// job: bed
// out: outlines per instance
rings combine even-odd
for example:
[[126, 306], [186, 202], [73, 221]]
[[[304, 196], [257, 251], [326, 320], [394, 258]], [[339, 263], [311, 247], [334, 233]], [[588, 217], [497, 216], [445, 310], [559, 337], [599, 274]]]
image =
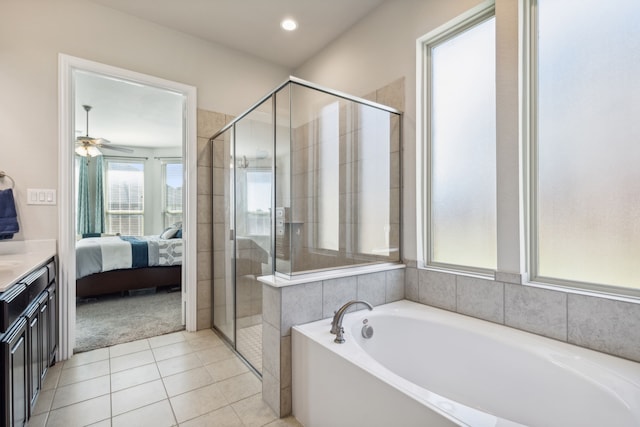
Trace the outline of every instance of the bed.
[[96, 296], [105, 294], [172, 285], [179, 286], [181, 282], [182, 246], [182, 238], [166, 238], [157, 235], [140, 237], [122, 236], [91, 237], [80, 239], [76, 244], [76, 297]]

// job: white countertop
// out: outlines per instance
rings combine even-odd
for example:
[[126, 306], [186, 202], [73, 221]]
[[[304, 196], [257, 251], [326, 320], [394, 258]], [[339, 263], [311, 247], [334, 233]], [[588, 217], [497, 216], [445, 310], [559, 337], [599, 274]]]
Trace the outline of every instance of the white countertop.
[[56, 254], [56, 240], [29, 240], [27, 241], [16, 241], [0, 242], [0, 292], [4, 292], [18, 280], [29, 273], [34, 269], [44, 263]]

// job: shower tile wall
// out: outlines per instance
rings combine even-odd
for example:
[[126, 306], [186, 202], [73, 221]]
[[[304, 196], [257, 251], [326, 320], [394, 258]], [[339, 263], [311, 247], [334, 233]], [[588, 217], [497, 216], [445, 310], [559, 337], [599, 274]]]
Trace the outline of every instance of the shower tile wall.
[[197, 330], [212, 327], [211, 309], [212, 301], [211, 291], [212, 287], [212, 252], [218, 248], [219, 242], [212, 246], [212, 236], [213, 230], [212, 217], [216, 217], [213, 211], [212, 198], [224, 196], [224, 189], [218, 180], [211, 180], [212, 172], [219, 161], [216, 153], [216, 158], [212, 164], [212, 148], [208, 141], [211, 136], [228, 122], [229, 116], [219, 113], [198, 109], [197, 114], [197, 142], [198, 146], [197, 157], [197, 287]]
[[[367, 151], [361, 145], [363, 140], [359, 117], [360, 109], [352, 102], [341, 100], [339, 107], [339, 165], [337, 170], [325, 170], [319, 162], [324, 144], [330, 143], [319, 138], [320, 121], [326, 118], [320, 117], [311, 122], [296, 127], [293, 131], [291, 150], [292, 161], [291, 186], [292, 221], [296, 224], [291, 236], [292, 252], [291, 259], [293, 271], [306, 271], [350, 265], [370, 261], [386, 260], [376, 256], [355, 253], [358, 239], [358, 217], [359, 198], [364, 192], [371, 193], [378, 190], [359, 183], [359, 169], [361, 163], [374, 154], [370, 146]], [[322, 172], [339, 175], [339, 235], [338, 250], [324, 256], [316, 246], [320, 225], [318, 198], [320, 190], [318, 183], [322, 178]], [[390, 206], [400, 205], [400, 182], [399, 178], [400, 158], [400, 148], [399, 118], [392, 117], [390, 133], [392, 137], [390, 147]], [[404, 78], [401, 78], [363, 98], [401, 110], [404, 110]], [[390, 219], [389, 242], [399, 242], [400, 219], [394, 208], [389, 210], [393, 213]]]
[[[640, 362], [640, 304], [523, 285], [519, 283], [475, 278], [449, 273], [417, 269], [415, 261], [406, 261], [407, 266], [406, 272], [405, 295], [406, 299], [490, 321], [591, 349]], [[513, 275], [498, 275], [503, 280], [508, 279]]]

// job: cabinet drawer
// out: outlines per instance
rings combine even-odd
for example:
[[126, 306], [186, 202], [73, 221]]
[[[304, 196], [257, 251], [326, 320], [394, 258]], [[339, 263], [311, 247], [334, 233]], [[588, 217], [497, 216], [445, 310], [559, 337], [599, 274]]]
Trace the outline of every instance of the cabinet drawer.
[[6, 332], [14, 321], [16, 321], [27, 307], [29, 303], [27, 288], [25, 284], [20, 283], [13, 286], [7, 291], [1, 294], [0, 295], [0, 333]]
[[48, 276], [48, 267], [42, 267], [36, 271], [25, 278], [22, 282], [27, 286], [28, 296], [30, 302], [40, 295], [41, 292], [46, 289], [49, 283]]

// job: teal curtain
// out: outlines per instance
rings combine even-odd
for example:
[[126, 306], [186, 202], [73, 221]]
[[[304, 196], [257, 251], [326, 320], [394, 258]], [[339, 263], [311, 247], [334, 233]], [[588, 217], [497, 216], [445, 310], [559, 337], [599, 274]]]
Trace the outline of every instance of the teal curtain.
[[78, 182], [77, 217], [77, 234], [86, 234], [91, 232], [90, 227], [90, 213], [89, 188], [88, 163], [85, 158], [81, 157], [78, 162], [79, 166]]
[[93, 233], [105, 233], [105, 222], [104, 199], [104, 167], [103, 156], [98, 156], [94, 158], [95, 160], [95, 171], [96, 175], [95, 184], [95, 203], [94, 222]]
[[101, 155], [93, 158], [80, 158], [79, 165], [78, 183], [77, 218], [77, 233], [82, 235], [89, 234], [99, 234], [105, 232], [104, 193], [104, 176], [103, 159]]

